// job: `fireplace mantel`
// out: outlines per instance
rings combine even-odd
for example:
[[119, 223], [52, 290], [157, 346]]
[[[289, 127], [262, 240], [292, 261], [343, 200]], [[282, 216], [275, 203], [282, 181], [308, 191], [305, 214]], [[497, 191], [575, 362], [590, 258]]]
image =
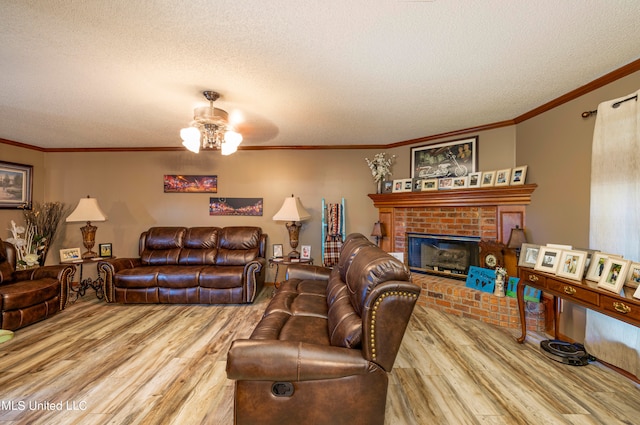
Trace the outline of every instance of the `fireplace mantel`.
[[426, 207], [485, 206], [520, 205], [529, 205], [531, 201], [531, 196], [538, 184], [529, 184], [525, 185], [481, 188], [412, 192], [406, 192], [382, 194], [368, 194], [373, 201], [376, 208], [393, 207]]
[[525, 228], [525, 207], [530, 204], [532, 194], [537, 187], [536, 183], [524, 185], [416, 192], [407, 192], [383, 194], [368, 194], [379, 211], [379, 219], [385, 227], [386, 235], [381, 241], [381, 246], [384, 250], [405, 252], [406, 231], [412, 231], [436, 234], [447, 234], [463, 236], [475, 236], [487, 240], [495, 240], [503, 243], [507, 242], [511, 229], [517, 226]]

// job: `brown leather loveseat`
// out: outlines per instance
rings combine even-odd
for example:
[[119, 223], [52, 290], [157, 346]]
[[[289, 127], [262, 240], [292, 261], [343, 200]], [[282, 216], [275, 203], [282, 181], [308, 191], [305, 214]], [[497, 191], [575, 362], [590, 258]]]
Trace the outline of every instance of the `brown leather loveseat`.
[[287, 277], [275, 294], [249, 339], [233, 341], [227, 357], [227, 377], [235, 381], [234, 423], [238, 425], [253, 424], [327, 424], [372, 425], [384, 423], [388, 378], [400, 346], [407, 325], [420, 292], [420, 287], [410, 282], [410, 272], [403, 263], [386, 253], [358, 233], [347, 236], [340, 254], [338, 265], [332, 270], [316, 266], [298, 265], [289, 267]]
[[15, 247], [11, 243], [0, 241], [0, 329], [16, 330], [47, 318], [64, 309], [67, 301], [69, 284], [75, 272], [75, 267], [71, 265], [53, 265], [24, 270], [16, 270], [17, 258]]
[[98, 262], [98, 270], [105, 275], [105, 298], [108, 302], [133, 303], [221, 304], [228, 303], [251, 303], [263, 287], [266, 261], [265, 257], [267, 236], [259, 227], [213, 227], [153, 227], [141, 234], [139, 242], [139, 258], [117, 258]]

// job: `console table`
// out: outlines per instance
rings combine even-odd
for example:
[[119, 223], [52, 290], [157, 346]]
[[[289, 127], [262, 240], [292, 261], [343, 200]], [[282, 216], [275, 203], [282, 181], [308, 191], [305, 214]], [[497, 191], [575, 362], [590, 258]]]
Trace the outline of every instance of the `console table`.
[[516, 341], [523, 343], [526, 337], [526, 328], [524, 302], [524, 286], [530, 286], [553, 295], [554, 301], [553, 317], [554, 321], [554, 338], [558, 339], [559, 327], [558, 318], [560, 303], [560, 299], [565, 299], [589, 309], [596, 311], [640, 328], [640, 300], [632, 297], [636, 289], [625, 287], [620, 295], [597, 287], [597, 283], [587, 280], [577, 281], [556, 276], [556, 275], [539, 271], [525, 267], [519, 267], [519, 275], [520, 279], [517, 289], [517, 298], [522, 334]]

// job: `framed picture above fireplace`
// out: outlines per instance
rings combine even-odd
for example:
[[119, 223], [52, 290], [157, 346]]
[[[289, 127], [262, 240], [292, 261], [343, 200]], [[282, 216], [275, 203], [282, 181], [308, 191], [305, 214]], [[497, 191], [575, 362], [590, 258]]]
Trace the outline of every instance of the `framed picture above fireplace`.
[[461, 177], [476, 172], [478, 160], [478, 136], [455, 140], [418, 147], [411, 148], [411, 177], [425, 179], [430, 178], [453, 177]]

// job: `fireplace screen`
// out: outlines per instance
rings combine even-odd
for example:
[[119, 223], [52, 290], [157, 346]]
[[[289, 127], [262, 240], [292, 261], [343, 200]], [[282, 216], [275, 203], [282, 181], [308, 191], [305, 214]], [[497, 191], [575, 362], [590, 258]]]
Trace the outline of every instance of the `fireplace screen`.
[[453, 277], [466, 278], [470, 266], [479, 266], [479, 238], [444, 235], [438, 235], [419, 233], [407, 233], [408, 263], [410, 270], [421, 273], [450, 275]]

